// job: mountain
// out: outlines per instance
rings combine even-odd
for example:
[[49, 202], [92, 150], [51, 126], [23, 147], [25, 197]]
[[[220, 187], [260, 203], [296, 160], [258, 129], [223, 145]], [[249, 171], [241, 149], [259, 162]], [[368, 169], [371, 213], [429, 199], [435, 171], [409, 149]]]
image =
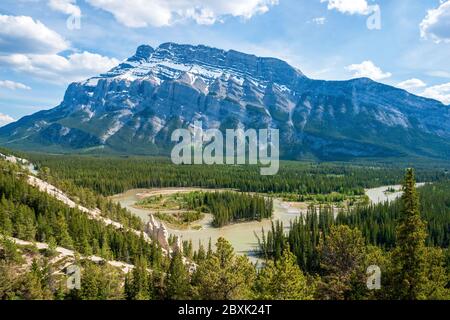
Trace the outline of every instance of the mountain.
[[324, 160], [335, 160], [368, 157], [420, 157], [450, 159], [450, 108], [437, 101], [416, 96], [405, 91], [364, 78], [347, 81], [326, 81], [309, 79], [299, 70], [280, 60], [272, 58], [263, 58], [231, 50], [226, 51], [208, 47], [165, 43], [155, 49], [147, 45], [140, 46], [134, 55], [107, 73], [69, 86], [61, 104], [56, 108], [25, 117], [0, 129], [0, 144], [9, 147], [31, 150], [55, 152], [76, 152], [97, 151], [118, 153], [163, 155], [171, 153], [170, 135], [175, 128], [188, 127], [195, 121], [202, 121], [205, 128], [279, 128], [282, 156], [289, 159], [312, 158]]

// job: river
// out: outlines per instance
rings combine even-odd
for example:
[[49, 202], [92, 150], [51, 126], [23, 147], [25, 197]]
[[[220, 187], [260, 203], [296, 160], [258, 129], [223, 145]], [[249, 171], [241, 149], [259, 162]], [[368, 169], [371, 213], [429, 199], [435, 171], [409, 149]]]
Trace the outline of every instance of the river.
[[[210, 239], [213, 244], [221, 237], [227, 239], [233, 246], [236, 252], [240, 254], [246, 254], [255, 262], [254, 252], [258, 246], [258, 242], [255, 234], [261, 237], [263, 229], [267, 231], [271, 228], [271, 224], [272, 220], [267, 219], [262, 221], [257, 221], [234, 224], [219, 228], [215, 228], [211, 225], [212, 219], [212, 215], [206, 215], [204, 219], [196, 224], [202, 227], [200, 230], [178, 230], [167, 226], [169, 233], [177, 236], [184, 240], [191, 240], [195, 249], [197, 249], [200, 242], [206, 247]], [[204, 189], [189, 188], [185, 189], [179, 189], [160, 189], [156, 190], [140, 189], [134, 189], [115, 196], [111, 199], [119, 203], [133, 213], [141, 218], [146, 222], [149, 220], [149, 210], [138, 208], [133, 205], [142, 198], [144, 194], [152, 196], [162, 194], [166, 195], [181, 192], [190, 192], [196, 190], [200, 190], [207, 191]], [[280, 220], [283, 224], [287, 232], [291, 221], [305, 213], [307, 209], [296, 208], [288, 203], [275, 198], [273, 221]]]
[[[200, 230], [180, 230], [169, 227], [167, 227], [169, 233], [179, 237], [183, 240], [191, 240], [193, 244], [194, 249], [198, 249], [200, 241], [206, 247], [210, 239], [214, 245], [219, 237], [223, 237], [231, 243], [238, 254], [247, 254], [254, 263], [259, 260], [253, 255], [258, 246], [256, 235], [261, 237], [263, 229], [267, 231], [271, 228], [272, 221], [278, 220], [282, 222], [286, 231], [288, 231], [290, 226], [290, 222], [299, 217], [306, 212], [305, 208], [298, 207], [291, 203], [283, 201], [279, 199], [274, 199], [274, 214], [272, 220], [256, 221], [229, 225], [221, 228], [215, 228], [211, 225], [212, 219], [212, 215], [205, 215], [204, 219], [195, 224], [202, 226]], [[146, 223], [149, 219], [149, 210], [139, 208], [135, 207], [136, 202], [147, 196], [167, 195], [181, 192], [204, 191], [208, 191], [207, 189], [187, 188], [168, 188], [166, 189], [133, 189], [121, 194], [111, 197], [114, 201], [119, 203], [133, 213], [141, 218]], [[381, 203], [387, 201], [392, 201], [401, 196], [401, 186], [385, 186], [366, 190], [366, 194], [374, 204]], [[392, 193], [386, 193], [391, 187], [399, 191]], [[416, 184], [419, 187], [425, 184]]]
[[[392, 185], [390, 186], [384, 186], [376, 188], [368, 189], [365, 191], [366, 195], [367, 195], [372, 203], [376, 204], [393, 201], [399, 198], [403, 193], [401, 190], [402, 186], [400, 185]], [[417, 182], [416, 187], [421, 187], [425, 185], [425, 183], [418, 183]], [[395, 192], [386, 192], [390, 189], [394, 189], [397, 191]]]

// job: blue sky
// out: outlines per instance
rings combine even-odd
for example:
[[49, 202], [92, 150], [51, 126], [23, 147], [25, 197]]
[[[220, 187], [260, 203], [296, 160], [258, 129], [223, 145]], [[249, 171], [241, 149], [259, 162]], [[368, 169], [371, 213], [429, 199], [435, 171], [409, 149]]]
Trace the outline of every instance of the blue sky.
[[155, 46], [167, 42], [202, 44], [225, 49], [233, 49], [262, 56], [272, 56], [286, 60], [313, 79], [343, 80], [364, 75], [384, 83], [404, 88], [414, 93], [435, 98], [450, 105], [450, 0], [215, 0], [1, 0], [0, 5], [0, 125], [42, 109], [52, 108], [59, 104], [69, 83], [87, 78], [108, 70], [120, 61], [132, 55], [138, 45], [146, 43]]

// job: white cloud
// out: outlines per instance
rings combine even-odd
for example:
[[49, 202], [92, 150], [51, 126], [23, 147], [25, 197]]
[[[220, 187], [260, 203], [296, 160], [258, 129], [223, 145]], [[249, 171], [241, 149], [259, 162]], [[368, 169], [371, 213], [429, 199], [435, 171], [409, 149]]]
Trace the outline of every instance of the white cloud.
[[369, 61], [365, 61], [360, 64], [355, 64], [349, 65], [346, 69], [351, 72], [353, 72], [353, 77], [357, 77], [358, 78], [362, 77], [366, 77], [370, 78], [374, 80], [382, 80], [388, 78], [392, 76], [392, 74], [388, 72], [383, 72], [382, 69], [375, 65], [372, 61], [368, 60]]
[[[66, 57], [59, 54], [62, 51], [69, 49], [69, 43], [60, 35], [47, 27], [39, 21], [34, 21], [31, 17], [21, 16], [4, 16], [0, 15], [0, 65], [15, 71], [27, 73], [29, 75], [52, 82], [65, 84], [72, 81], [78, 81], [94, 75], [108, 71], [120, 62], [115, 59], [88, 52], [76, 53], [72, 53]], [[71, 11], [73, 8], [64, 6], [64, 4], [71, 4], [70, 1], [60, 0], [61, 10]], [[75, 9], [74, 13], [78, 13]]]
[[342, 13], [353, 15], [356, 14], [363, 15], [367, 15], [371, 13], [370, 6], [366, 0], [321, 0], [321, 3], [328, 3], [328, 10], [336, 10]]
[[72, 15], [78, 17], [82, 16], [81, 15], [81, 9], [76, 4], [75, 6], [76, 0], [48, 0], [48, 4], [50, 8], [56, 11], [58, 11], [68, 15]]
[[13, 118], [7, 115], [0, 113], [0, 127], [4, 126], [15, 121]]
[[445, 83], [447, 84], [443, 84], [430, 87], [424, 90], [421, 94], [423, 96], [441, 101], [442, 102], [447, 105], [449, 105], [450, 103], [450, 83]]
[[443, 1], [440, 6], [436, 9], [429, 10], [425, 19], [421, 22], [420, 26], [421, 34], [422, 38], [430, 39], [438, 43], [443, 42], [450, 42], [450, 0], [448, 1]]
[[31, 90], [31, 88], [21, 83], [8, 80], [0, 80], [0, 87], [2, 87], [11, 90], [21, 89], [24, 90]]
[[15, 54], [7, 56], [0, 56], [0, 64], [6, 65], [18, 72], [23, 72], [48, 81], [61, 83], [65, 84], [74, 81], [80, 81], [89, 77], [108, 71], [120, 62], [113, 58], [106, 57], [88, 52], [82, 53], [74, 53], [68, 56], [67, 58], [59, 55], [31, 55]]
[[135, 0], [131, 5], [129, 2], [121, 0], [86, 0], [93, 6], [101, 9], [113, 14], [116, 20], [128, 27], [137, 28], [151, 26], [159, 27], [166, 26], [188, 19], [194, 20], [196, 23], [208, 25], [223, 21], [225, 16], [241, 17], [248, 19], [257, 14], [262, 14], [269, 11], [270, 7], [278, 4], [279, 0], [229, 0], [225, 1], [221, 0]]
[[313, 19], [312, 18], [312, 22], [313, 22], [318, 25], [324, 25], [326, 22], [326, 18], [324, 17], [318, 17]]
[[0, 53], [47, 54], [60, 52], [69, 48], [69, 44], [64, 38], [54, 31], [48, 28], [39, 21], [32, 20], [33, 18], [26, 16], [16, 16], [0, 15]]
[[414, 78], [402, 82], [396, 85], [400, 88], [406, 90], [416, 89], [426, 87], [426, 83], [419, 79]]

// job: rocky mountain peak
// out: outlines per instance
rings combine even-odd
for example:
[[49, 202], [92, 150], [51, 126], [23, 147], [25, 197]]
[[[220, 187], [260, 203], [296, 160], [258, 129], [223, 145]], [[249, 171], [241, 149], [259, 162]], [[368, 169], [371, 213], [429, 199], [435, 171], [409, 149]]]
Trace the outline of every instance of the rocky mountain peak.
[[144, 61], [148, 60], [154, 51], [154, 50], [151, 46], [147, 45], [142, 45], [138, 47], [136, 52], [135, 55], [129, 58], [128, 61]]
[[24, 118], [0, 129], [0, 143], [23, 146], [30, 149], [60, 151], [100, 148], [115, 152], [137, 154], [168, 154], [171, 146], [170, 135], [175, 128], [188, 127], [195, 121], [202, 121], [205, 128], [229, 129], [234, 128], [276, 128], [280, 129], [281, 151], [283, 158], [297, 159], [306, 157], [331, 160], [361, 157], [396, 157], [408, 155], [450, 159], [450, 108], [437, 101], [416, 96], [406, 91], [363, 78], [346, 81], [327, 81], [310, 79], [284, 61], [274, 58], [266, 58], [231, 50], [223, 50], [201, 45], [187, 45], [168, 42], [154, 48], [148, 45], [139, 46], [134, 55], [107, 73], [69, 86], [63, 102], [57, 107]]
[[232, 50], [227, 51], [202, 45], [195, 46], [168, 42], [162, 44], [155, 49], [147, 45], [142, 45], [138, 47], [136, 54], [103, 76], [108, 78], [117, 77], [124, 79], [133, 80], [150, 76], [165, 80], [169, 78], [173, 79], [183, 77], [185, 72], [195, 76], [201, 76], [202, 80], [208, 83], [220, 78], [229, 78], [250, 79], [266, 85], [272, 83], [288, 86], [293, 86], [299, 81], [306, 78], [301, 71], [276, 58], [265, 58]]

